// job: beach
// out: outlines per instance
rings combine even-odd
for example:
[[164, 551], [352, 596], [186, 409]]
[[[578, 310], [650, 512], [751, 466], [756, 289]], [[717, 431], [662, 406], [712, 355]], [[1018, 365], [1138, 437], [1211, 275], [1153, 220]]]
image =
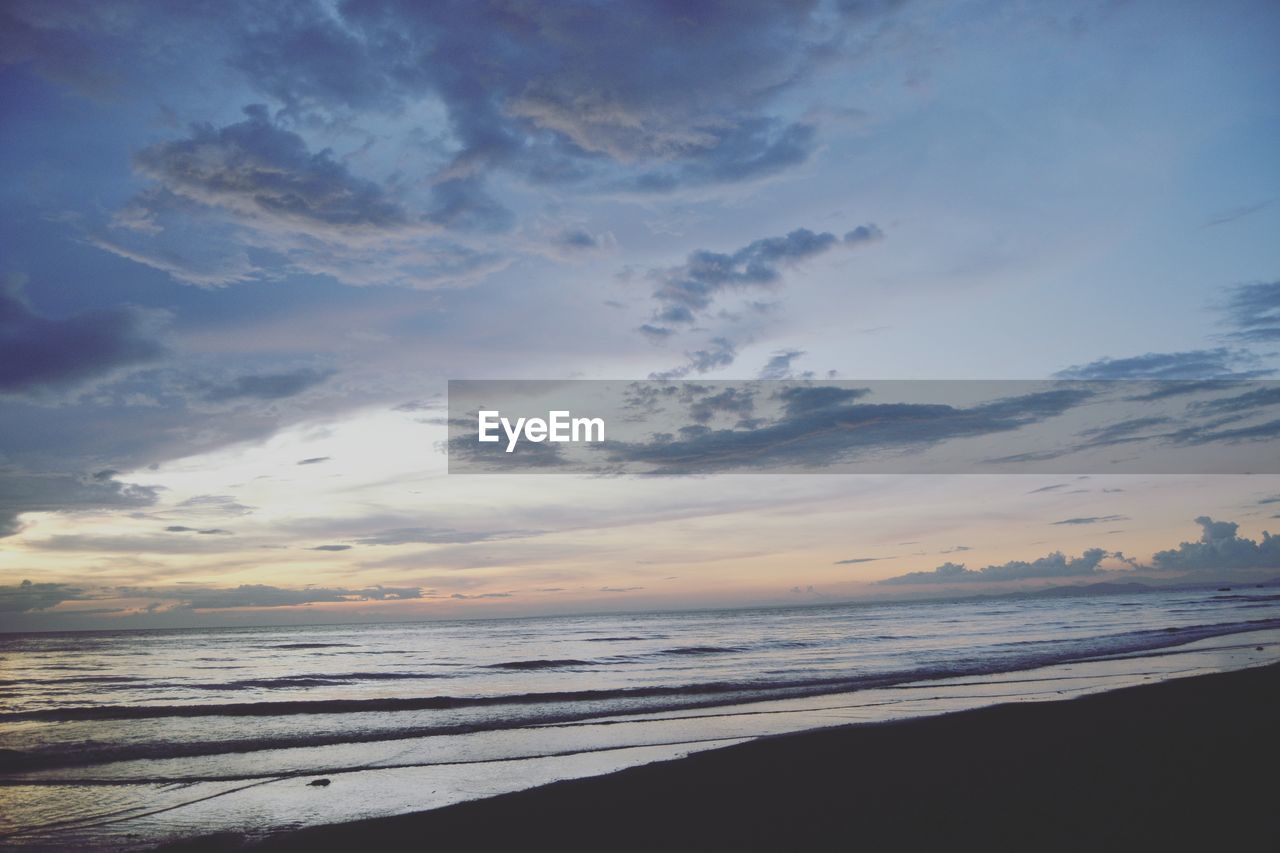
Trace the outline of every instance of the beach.
[[[1280, 845], [1280, 823], [1275, 810], [1280, 749], [1276, 712], [1280, 698], [1280, 664], [1227, 673], [1203, 675], [1056, 702], [1003, 705], [923, 719], [844, 727], [773, 737], [590, 779], [574, 780], [427, 812], [309, 829], [271, 838], [253, 849], [268, 851], [335, 849], [555, 849], [560, 850], [783, 849], [1266, 850]], [[170, 849], [235, 849], [238, 839], [223, 836]]]
[[[1133, 734], [1118, 710], [1079, 719], [1082, 697], [1116, 696], [1163, 681], [1182, 691], [1200, 676], [1259, 670], [1280, 661], [1280, 601], [1266, 586], [1237, 590], [1132, 591], [1105, 595], [455, 622], [8, 636], [0, 639], [10, 691], [0, 705], [0, 845], [17, 849], [149, 850], [171, 842], [245, 846], [315, 827], [354, 826], [411, 815], [448, 815], [465, 803], [508, 803], [530, 791], [536, 812], [600, 814], [601, 825], [642, 822], [665, 834], [711, 832], [735, 810], [779, 820], [818, 839], [838, 834], [834, 821], [867, 822], [905, 803], [892, 824], [912, 825], [962, 796], [983, 796], [982, 820], [1020, 821], [1026, 807], [1009, 810], [1025, 781], [1057, 803], [1094, 784], [1081, 776], [1057, 793], [1059, 752], [1078, 757], [1100, 749], [1095, 766], [1175, 778], [1147, 754], [1123, 755], [1124, 744], [1160, 743], [1171, 761], [1222, 730], [1237, 731], [1251, 700], [1209, 686], [1204, 726], [1178, 735]], [[1178, 721], [1159, 699], [1148, 713], [1153, 733]], [[478, 818], [487, 826], [528, 825], [550, 834], [558, 822]], [[827, 742], [782, 738], [856, 724]], [[936, 735], [893, 734], [912, 720]], [[617, 783], [633, 768], [652, 783]], [[1222, 768], [1244, 759], [1224, 752]], [[1102, 811], [1079, 808], [1082, 822]], [[1131, 793], [1103, 799], [1130, 804]]]

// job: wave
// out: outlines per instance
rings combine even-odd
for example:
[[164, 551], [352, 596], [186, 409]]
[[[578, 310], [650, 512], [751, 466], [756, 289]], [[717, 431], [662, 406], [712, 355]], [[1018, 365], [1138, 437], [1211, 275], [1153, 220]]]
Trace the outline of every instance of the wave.
[[[600, 707], [598, 703], [656, 699], [668, 700], [654, 710], [722, 704], [731, 693], [735, 702], [840, 692], [955, 676], [1009, 672], [1055, 663], [1162, 648], [1220, 635], [1280, 627], [1280, 619], [1263, 619], [1176, 628], [1156, 628], [1061, 643], [1049, 650], [1036, 641], [1023, 642], [1024, 654], [995, 657], [986, 656], [871, 674], [772, 680], [753, 679], [568, 691], [548, 691], [493, 695], [274, 700], [216, 704], [202, 703], [155, 705], [87, 705], [0, 712], [0, 723], [15, 721], [133, 720], [191, 717], [260, 717], [311, 714], [384, 713], [545, 704], [565, 706], [596, 703], [593, 715], [617, 713], [619, 708]], [[582, 665], [587, 662], [572, 660], [510, 661], [491, 667], [529, 669]], [[723, 647], [684, 647], [691, 649], [714, 649], [721, 652]]]
[[[768, 699], [810, 697], [877, 687], [926, 688], [931, 679], [981, 676], [1032, 668], [1035, 663], [995, 670], [970, 661], [950, 665], [855, 678], [800, 681], [774, 684], [772, 690], [761, 690], [762, 685], [728, 684], [697, 685], [695, 689], [671, 690], [662, 688], [612, 691], [584, 691], [568, 694], [526, 694], [520, 697], [438, 698], [432, 701], [468, 705], [500, 704], [517, 700], [626, 698], [626, 704], [593, 702], [585, 706], [557, 704], [534, 706], [496, 716], [486, 713], [466, 719], [394, 721], [388, 717], [381, 726], [365, 721], [347, 730], [304, 729], [295, 733], [206, 741], [185, 737], [172, 740], [65, 744], [25, 751], [0, 749], [0, 773], [16, 774], [67, 767], [83, 767], [137, 759], [156, 760], [250, 753], [266, 750], [389, 741], [478, 732], [561, 726], [610, 724], [609, 716], [662, 714], [747, 704]], [[403, 702], [371, 700], [357, 703], [360, 711], [376, 710], [374, 705], [401, 710]], [[0, 778], [0, 786], [26, 783], [20, 775]], [[1098, 659], [1078, 655], [1073, 661]], [[1158, 651], [1156, 655], [1176, 654], [1176, 651]], [[280, 703], [257, 703], [275, 705], [274, 712], [280, 711]], [[340, 703], [329, 702], [327, 711]], [[93, 783], [79, 776], [80, 783]], [[679, 696], [662, 695], [675, 691]]]
[[268, 649], [291, 650], [324, 649], [325, 648], [345, 648], [356, 647], [355, 644], [344, 643], [297, 642], [299, 643], [292, 643], [263, 646], [261, 648]]
[[52, 679], [0, 679], [0, 686], [25, 685], [31, 684], [48, 685], [79, 683], [110, 684], [122, 684], [140, 682], [146, 682], [150, 679], [138, 676], [108, 675], [98, 676], [71, 676]]
[[740, 652], [744, 650], [737, 647], [703, 646], [688, 646], [667, 649], [655, 652], [650, 656], [687, 656], [704, 655], [727, 654]]
[[243, 679], [231, 681], [188, 684], [182, 684], [181, 687], [202, 690], [281, 689], [339, 685], [365, 681], [392, 680], [427, 680], [453, 677], [445, 674], [410, 672], [353, 672], [333, 674], [307, 674], [267, 678]]
[[521, 670], [534, 670], [551, 669], [578, 666], [593, 666], [596, 662], [573, 659], [530, 659], [504, 662], [486, 665], [485, 668], [492, 669]]

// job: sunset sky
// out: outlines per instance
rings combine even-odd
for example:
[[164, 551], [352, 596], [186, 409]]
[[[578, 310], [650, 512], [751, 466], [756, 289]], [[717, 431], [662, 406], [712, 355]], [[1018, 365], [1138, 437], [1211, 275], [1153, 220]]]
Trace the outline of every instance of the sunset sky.
[[[446, 380], [466, 378], [1214, 379], [1280, 377], [1280, 7], [1273, 2], [831, 3], [218, 2], [10, 2], [0, 7], [0, 111], [0, 630], [294, 623], [811, 602], [996, 589], [1006, 584], [1276, 577], [1280, 559], [1280, 476], [731, 476], [636, 478], [465, 476], [445, 473]], [[1279, 435], [1277, 397], [1258, 416]]]

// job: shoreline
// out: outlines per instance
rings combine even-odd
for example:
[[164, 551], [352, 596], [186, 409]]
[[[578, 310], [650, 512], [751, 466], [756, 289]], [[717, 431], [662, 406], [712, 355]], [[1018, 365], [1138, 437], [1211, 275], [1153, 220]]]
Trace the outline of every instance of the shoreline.
[[422, 812], [305, 828], [249, 843], [239, 836], [221, 835], [180, 841], [158, 849], [176, 851], [252, 849], [262, 851], [346, 849], [370, 843], [380, 849], [416, 849], [425, 844], [452, 849], [554, 848], [559, 850], [722, 849], [833, 849], [867, 845], [872, 849], [912, 849], [945, 845], [991, 849], [1273, 849], [1280, 844], [1280, 821], [1274, 817], [1274, 788], [1256, 780], [1275, 779], [1280, 766], [1280, 663], [1235, 671], [1193, 676], [1059, 701], [1006, 704], [917, 719], [843, 726], [770, 737], [595, 777], [575, 779]]

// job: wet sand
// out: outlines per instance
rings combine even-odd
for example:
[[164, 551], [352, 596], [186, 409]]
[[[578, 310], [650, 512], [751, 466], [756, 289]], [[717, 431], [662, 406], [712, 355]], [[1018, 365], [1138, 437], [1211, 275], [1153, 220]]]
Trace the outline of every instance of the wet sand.
[[[998, 706], [911, 721], [835, 728], [769, 738], [594, 778], [579, 779], [426, 812], [315, 828], [279, 835], [253, 846], [254, 850], [420, 850], [895, 849], [1144, 850], [1159, 849], [1280, 850], [1280, 668], [1279, 664], [1235, 672], [1200, 676], [1062, 701]], [[169, 849], [236, 849], [240, 840], [225, 836], [186, 843]]]

